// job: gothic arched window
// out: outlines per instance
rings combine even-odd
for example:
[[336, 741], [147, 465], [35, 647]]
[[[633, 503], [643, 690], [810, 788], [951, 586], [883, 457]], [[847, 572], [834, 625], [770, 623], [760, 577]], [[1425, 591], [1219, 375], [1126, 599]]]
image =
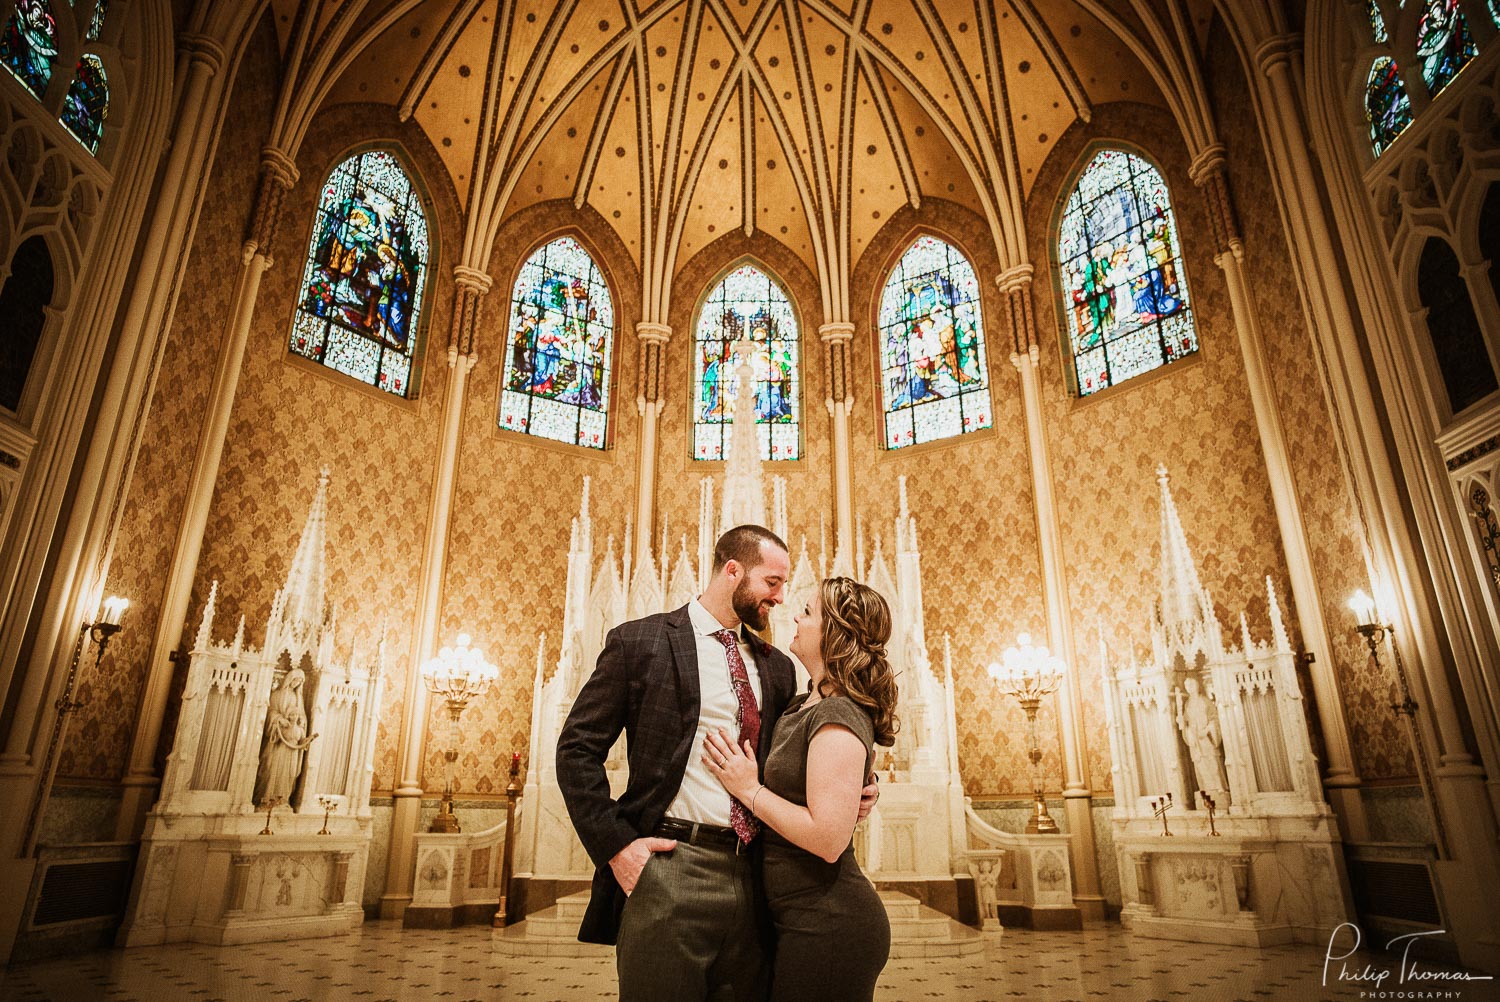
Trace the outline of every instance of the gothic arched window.
[[1427, 0], [1425, 9], [1418, 20], [1417, 35], [1417, 55], [1420, 61], [1423, 78], [1430, 96], [1436, 96], [1478, 52], [1465, 18], [1459, 8], [1459, 0]]
[[51, 78], [53, 60], [58, 54], [56, 23], [49, 0], [17, 0], [13, 14], [0, 33], [0, 62], [11, 72], [39, 99], [45, 91]]
[[1058, 253], [1077, 394], [1088, 395], [1196, 352], [1198, 345], [1169, 190], [1160, 172], [1146, 160], [1121, 149], [1102, 149], [1084, 169], [1066, 203], [1058, 239]]
[[1375, 156], [1379, 156], [1412, 121], [1411, 105], [1395, 61], [1386, 55], [1374, 59], [1366, 84], [1365, 108], [1371, 144]]
[[700, 306], [694, 344], [694, 396], [693, 457], [698, 460], [725, 460], [738, 388], [736, 344], [746, 339], [752, 342], [755, 408], [762, 460], [794, 460], [800, 458], [800, 379], [798, 325], [790, 301], [776, 281], [755, 266], [747, 264], [733, 269], [707, 295]]
[[499, 421], [501, 428], [562, 442], [598, 449], [606, 448], [614, 320], [609, 290], [591, 255], [574, 239], [566, 236], [551, 241], [534, 252], [522, 266], [511, 296], [507, 355], [503, 379]]
[[1423, 248], [1418, 267], [1418, 291], [1422, 305], [1427, 309], [1426, 323], [1440, 374], [1448, 395], [1451, 411], [1456, 414], [1500, 388], [1458, 260], [1445, 239], [1430, 236]]
[[109, 95], [103, 64], [96, 55], [86, 54], [80, 58], [74, 79], [65, 98], [60, 120], [79, 140], [90, 153], [97, 153], [108, 109]]
[[971, 264], [958, 249], [935, 237], [919, 236], [902, 256], [886, 280], [878, 316], [886, 448], [891, 449], [938, 440], [990, 427], [993, 420], [987, 378], [987, 356], [979, 298], [979, 283]]
[[324, 183], [309, 248], [290, 339], [290, 350], [397, 396], [410, 396], [413, 389], [413, 367], [429, 259], [428, 227], [419, 194], [393, 152], [375, 150], [352, 155], [335, 168]]
[[1375, 42], [1383, 44], [1388, 41], [1388, 33], [1383, 17], [1379, 8], [1377, 0], [1366, 0], [1367, 12]]

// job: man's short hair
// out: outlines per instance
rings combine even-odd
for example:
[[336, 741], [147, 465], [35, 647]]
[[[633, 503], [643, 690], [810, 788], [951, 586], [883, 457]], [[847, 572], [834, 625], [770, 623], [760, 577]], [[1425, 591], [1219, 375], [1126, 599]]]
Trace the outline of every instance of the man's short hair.
[[789, 553], [789, 548], [779, 536], [762, 526], [748, 524], [735, 527], [724, 533], [717, 541], [714, 548], [712, 572], [716, 573], [726, 565], [730, 559], [739, 563], [748, 571], [762, 563], [761, 544], [767, 542]]

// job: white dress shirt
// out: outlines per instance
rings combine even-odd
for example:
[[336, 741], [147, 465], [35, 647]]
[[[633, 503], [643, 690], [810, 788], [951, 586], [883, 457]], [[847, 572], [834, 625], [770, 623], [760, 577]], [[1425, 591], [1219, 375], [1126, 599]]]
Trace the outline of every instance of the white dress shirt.
[[[687, 607], [695, 636], [700, 692], [700, 711], [693, 745], [679, 791], [666, 812], [668, 816], [684, 820], [726, 826], [730, 825], [730, 796], [702, 762], [705, 735], [722, 728], [734, 741], [739, 733], [738, 715], [739, 703], [733, 690], [726, 648], [714, 634], [726, 628], [695, 598]], [[757, 704], [765, 706], [756, 662], [740, 630], [735, 629], [737, 642]]]

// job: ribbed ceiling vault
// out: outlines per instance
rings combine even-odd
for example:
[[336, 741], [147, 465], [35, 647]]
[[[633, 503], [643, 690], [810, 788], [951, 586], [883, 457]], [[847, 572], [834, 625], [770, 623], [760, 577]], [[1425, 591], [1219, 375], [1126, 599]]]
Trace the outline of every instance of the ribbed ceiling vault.
[[596, 209], [635, 257], [642, 279], [643, 320], [666, 318], [672, 277], [699, 249], [731, 229], [766, 233], [798, 254], [821, 279], [825, 321], [850, 319], [848, 280], [858, 256], [891, 213], [934, 196], [968, 207], [985, 219], [1005, 265], [1024, 259], [1023, 203], [1040, 166], [1060, 134], [1102, 102], [1128, 100], [1156, 105], [1175, 118], [1192, 150], [1213, 142], [1197, 64], [1213, 0], [642, 0], [356, 0], [313, 2], [272, 0], [287, 71], [272, 144], [292, 154], [319, 108], [342, 102], [387, 102], [424, 129], [442, 157], [467, 212], [463, 262], [482, 268], [502, 219], [532, 203], [559, 198]]

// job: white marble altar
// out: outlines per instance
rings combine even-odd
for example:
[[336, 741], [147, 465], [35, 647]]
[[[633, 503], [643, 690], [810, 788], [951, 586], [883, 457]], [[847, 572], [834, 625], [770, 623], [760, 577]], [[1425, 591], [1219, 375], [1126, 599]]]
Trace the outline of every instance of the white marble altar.
[[[1102, 648], [1104, 698], [1111, 746], [1116, 804], [1113, 823], [1123, 899], [1122, 922], [1134, 934], [1189, 941], [1262, 946], [1290, 942], [1326, 942], [1333, 928], [1353, 914], [1340, 837], [1332, 811], [1324, 799], [1296, 674], [1296, 662], [1273, 585], [1266, 579], [1271, 639], [1255, 642], [1242, 613], [1239, 647], [1226, 646], [1210, 595], [1202, 586], [1173, 501], [1166, 468], [1159, 468], [1161, 572], [1159, 605], [1151, 626], [1152, 651], [1149, 663], [1112, 664]], [[1211, 822], [1207, 800], [1217, 807]], [[1157, 811], [1170, 800], [1163, 819]]]
[[373, 751], [385, 664], [383, 636], [366, 658], [357, 649], [342, 663], [335, 654], [335, 618], [324, 596], [328, 472], [323, 471], [284, 586], [275, 597], [261, 647], [246, 645], [244, 617], [229, 643], [213, 639], [219, 583], [212, 587], [190, 656], [180, 716], [156, 805], [148, 814], [127, 915], [117, 942], [130, 946], [186, 941], [220, 944], [305, 938], [346, 932], [363, 922], [361, 898], [370, 839], [369, 797]]

